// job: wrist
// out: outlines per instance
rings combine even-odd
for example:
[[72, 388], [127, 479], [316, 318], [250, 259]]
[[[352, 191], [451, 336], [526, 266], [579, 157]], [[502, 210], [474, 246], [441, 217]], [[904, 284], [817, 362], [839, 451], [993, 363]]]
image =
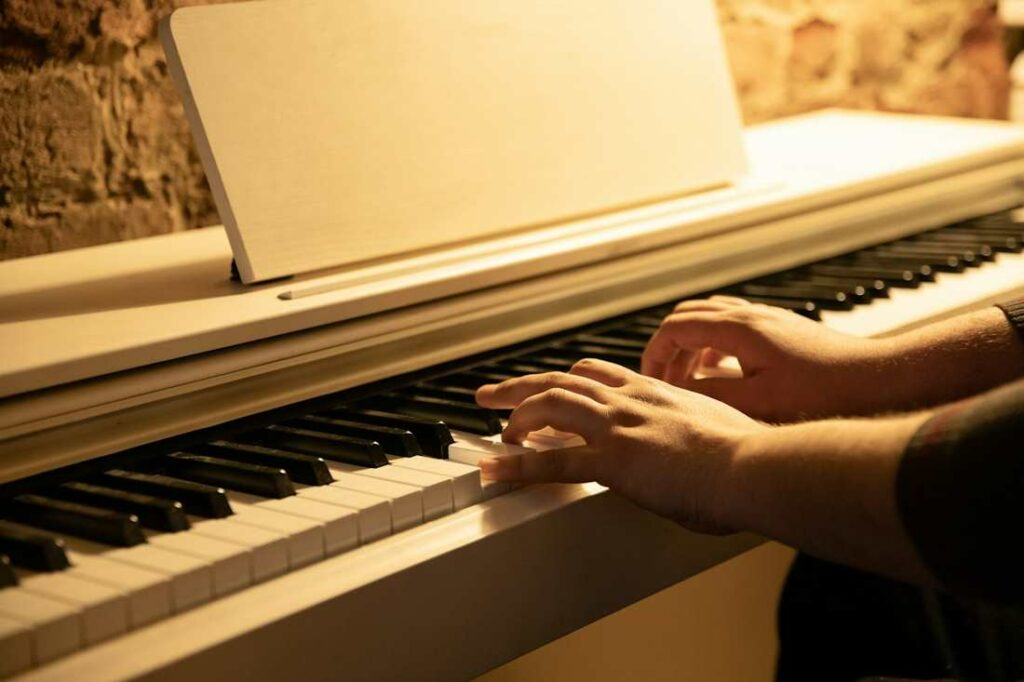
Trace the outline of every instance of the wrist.
[[912, 409], [952, 402], [992, 388], [1024, 374], [1024, 347], [1017, 332], [1000, 309], [993, 306], [891, 337], [892, 351], [887, 389], [895, 402], [892, 409]]
[[[924, 411], [885, 419], [827, 420], [768, 427], [739, 439], [727, 479], [722, 486], [717, 513], [724, 527], [753, 532], [794, 544], [799, 540], [790, 533], [791, 528], [800, 524], [804, 513], [828, 514], [828, 506], [842, 500], [830, 500], [827, 490], [856, 489], [858, 497], [868, 501], [865, 506], [877, 510], [886, 518], [895, 517], [894, 481], [903, 451], [913, 435], [930, 416], [931, 412]], [[794, 518], [793, 508], [804, 507]]]

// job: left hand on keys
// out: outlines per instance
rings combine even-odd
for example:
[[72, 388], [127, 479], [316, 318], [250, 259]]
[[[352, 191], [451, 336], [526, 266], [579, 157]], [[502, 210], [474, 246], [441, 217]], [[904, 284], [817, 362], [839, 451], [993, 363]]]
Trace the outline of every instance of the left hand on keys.
[[580, 435], [586, 445], [483, 460], [481, 466], [485, 478], [527, 482], [599, 482], [645, 508], [701, 532], [729, 532], [733, 529], [727, 520], [730, 470], [743, 444], [752, 436], [771, 428], [752, 419], [737, 410], [707, 396], [681, 389], [602, 360], [584, 359], [568, 371], [529, 375], [479, 388], [476, 400], [485, 407], [513, 410], [502, 440], [520, 444], [529, 434], [547, 427]]

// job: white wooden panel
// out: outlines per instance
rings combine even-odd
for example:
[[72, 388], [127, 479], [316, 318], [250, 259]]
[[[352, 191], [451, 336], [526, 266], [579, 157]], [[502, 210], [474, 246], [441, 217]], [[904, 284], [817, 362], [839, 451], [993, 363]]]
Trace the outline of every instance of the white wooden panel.
[[161, 30], [172, 71], [179, 82], [201, 154], [244, 281], [250, 282], [430, 248], [680, 195], [735, 180], [744, 169], [739, 119], [712, 1], [663, 0], [519, 0], [515, 2], [371, 0], [281, 0], [184, 8], [172, 14]]

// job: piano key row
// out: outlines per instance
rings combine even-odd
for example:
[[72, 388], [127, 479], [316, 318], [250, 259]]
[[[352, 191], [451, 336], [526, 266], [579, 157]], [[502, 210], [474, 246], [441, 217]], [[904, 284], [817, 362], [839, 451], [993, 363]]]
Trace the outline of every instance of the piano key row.
[[[480, 482], [478, 459], [565, 445], [559, 439], [539, 435], [521, 447], [500, 442], [503, 414], [475, 405], [476, 387], [526, 373], [567, 370], [582, 357], [599, 357], [638, 370], [645, 343], [672, 305], [666, 304], [526, 350], [497, 354], [470, 367], [346, 404], [342, 398], [331, 408], [130, 464], [5, 500], [0, 511], [0, 577], [0, 617], [0, 676], [52, 659], [313, 562], [451, 513], [508, 490], [503, 484]], [[1004, 214], [974, 220], [735, 285], [722, 291], [820, 319], [822, 311], [848, 311], [889, 296], [892, 289], [914, 289], [935, 281], [935, 272], [956, 273], [996, 259], [1000, 253], [1021, 253], [1024, 231]]]

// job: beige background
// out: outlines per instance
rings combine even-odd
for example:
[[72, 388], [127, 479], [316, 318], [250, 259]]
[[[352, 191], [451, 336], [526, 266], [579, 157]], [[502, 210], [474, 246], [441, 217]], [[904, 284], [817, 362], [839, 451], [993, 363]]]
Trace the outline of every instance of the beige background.
[[[0, 260], [219, 223], [155, 34], [155, 22], [177, 5], [202, 3], [195, 0], [7, 0], [0, 5]], [[1005, 114], [1007, 81], [1001, 31], [987, 0], [717, 0], [745, 118], [751, 122], [832, 104], [860, 107], [995, 117]]]

